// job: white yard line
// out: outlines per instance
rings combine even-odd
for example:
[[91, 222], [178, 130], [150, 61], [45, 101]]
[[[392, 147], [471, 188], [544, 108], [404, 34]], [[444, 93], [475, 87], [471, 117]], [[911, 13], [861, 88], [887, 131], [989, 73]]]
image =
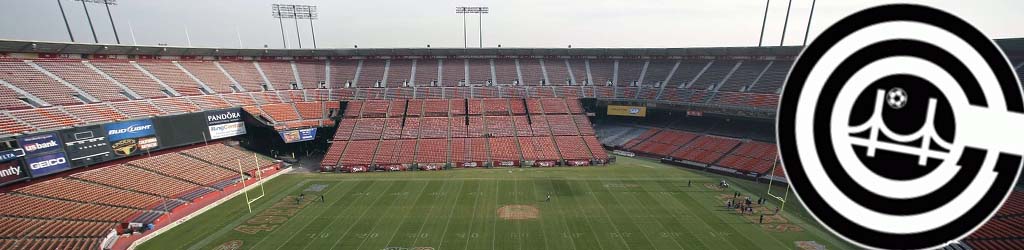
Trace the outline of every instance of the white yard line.
[[[396, 208], [395, 203], [399, 202], [399, 200], [405, 201], [409, 195], [402, 195], [406, 197], [395, 198], [388, 207], [388, 208], [384, 210], [384, 215], [388, 215], [392, 208]], [[381, 223], [382, 218], [377, 218], [370, 230], [369, 231], [372, 235], [375, 230]], [[361, 249], [363, 245], [373, 237], [365, 237], [355, 249]], [[422, 194], [424, 189], [426, 185], [424, 185], [424, 188], [419, 188], [420, 192], [417, 195], [417, 197]], [[399, 192], [404, 192], [403, 190]], [[406, 215], [403, 219], [407, 217]], [[397, 226], [400, 227], [400, 224]]]
[[[603, 244], [597, 239], [601, 239], [597, 232], [594, 228], [591, 222], [591, 216], [590, 218], [584, 209], [579, 208], [581, 214], [586, 222], [587, 227], [588, 227], [594, 236], [597, 243], [600, 249], [604, 250]], [[582, 206], [576, 196], [571, 195], [574, 201], [578, 206]], [[569, 189], [569, 193], [576, 194], [572, 189], [572, 185], [567, 183], [566, 185]], [[552, 185], [554, 188], [554, 184], [552, 181]]]
[[255, 182], [241, 190], [224, 197], [219, 200], [204, 207], [192, 213], [149, 234], [140, 238], [131, 244], [127, 249], [129, 250], [133, 250], [140, 245], [153, 238], [168, 231], [173, 228], [186, 222], [209, 210], [222, 204], [245, 192], [254, 188], [260, 183], [265, 183], [281, 175], [291, 172], [294, 168], [287, 168], [273, 175], [266, 178], [261, 181]]
[[[621, 239], [627, 250], [631, 249], [625, 239], [623, 232], [619, 230], [615, 222], [611, 218], [607, 211], [604, 207], [600, 205], [600, 200], [596, 196], [595, 192], [589, 187], [589, 183], [584, 185], [590, 191], [590, 195], [594, 200], [597, 203], [601, 206], [601, 210], [602, 212], [608, 220], [608, 221], [619, 235], [620, 241]], [[653, 247], [653, 242], [652, 245]]]
[[458, 190], [456, 193], [457, 196], [455, 200], [455, 204], [453, 205], [451, 210], [448, 216], [448, 220], [447, 220], [443, 231], [441, 236], [441, 240], [438, 245], [438, 248], [442, 248], [448, 228], [452, 219], [456, 207], [458, 207], [458, 202], [461, 197], [461, 191], [464, 186], [465, 182], [466, 181], [462, 181]]
[[478, 209], [479, 201], [482, 196], [482, 192], [480, 190], [483, 185], [478, 183], [478, 187], [476, 192], [474, 192], [475, 199], [474, 199], [472, 216], [469, 224], [469, 228], [466, 233], [467, 237], [466, 238], [466, 242], [463, 249], [466, 250], [468, 249], [469, 243], [472, 238], [471, 236], [474, 231], [472, 230], [475, 224], [476, 213]]
[[[310, 220], [298, 230], [295, 230], [290, 237], [285, 241], [281, 243], [283, 244], [276, 248], [276, 250], [279, 250], [290, 241], [304, 229], [309, 226], [312, 222], [316, 221], [316, 217], [320, 217], [318, 216], [317, 216]], [[328, 211], [330, 210], [329, 208], [331, 207], [337, 202], [341, 201], [343, 199], [339, 199], [334, 201], [333, 201], [329, 207], [328, 205]], [[333, 185], [335, 186], [330, 189], [332, 190], [340, 186], [340, 182]], [[256, 249], [256, 245], [257, 246], [263, 242], [263, 240], [252, 246], [253, 249]], [[268, 238], [271, 238], [269, 237], [264, 237], [264, 240]], [[295, 216], [291, 218], [295, 218], [299, 216]]]
[[[400, 230], [408, 217], [413, 217], [406, 214], [398, 224], [395, 229], [393, 233], [391, 238], [388, 241], [385, 246], [390, 246], [392, 241], [397, 237], [399, 237], [399, 230]], [[418, 200], [422, 195], [425, 192], [422, 192], [423, 188], [421, 190], [414, 200], [414, 202]], [[415, 204], [408, 209], [413, 209], [416, 207]], [[426, 184], [429, 185], [429, 183]]]
[[[348, 227], [345, 232], [340, 236], [337, 239], [332, 245], [330, 249], [334, 249], [339, 242], [345, 237], [358, 222], [362, 220], [365, 216], [373, 207], [372, 205], [376, 203], [382, 197], [386, 195], [385, 192], [391, 188], [396, 182], [390, 182], [387, 188], [383, 189], [382, 194], [375, 198], [373, 202], [371, 202], [359, 217], [352, 223]], [[329, 224], [327, 228], [331, 228], [331, 227], [338, 219], [343, 217], [339, 216]], [[307, 249], [310, 244], [308, 244], [301, 249]]]

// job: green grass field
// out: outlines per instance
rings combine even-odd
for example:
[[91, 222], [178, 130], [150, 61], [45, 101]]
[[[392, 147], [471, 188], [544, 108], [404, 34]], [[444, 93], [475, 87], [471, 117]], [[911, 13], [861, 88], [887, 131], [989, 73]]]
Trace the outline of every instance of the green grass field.
[[[729, 190], [713, 190], [722, 176], [674, 167], [647, 160], [620, 158], [617, 164], [605, 167], [455, 170], [451, 171], [353, 174], [289, 174], [276, 178], [265, 185], [267, 196], [253, 204], [253, 213], [248, 213], [243, 196], [239, 196], [141, 245], [140, 249], [372, 249], [585, 249], [619, 250], [662, 249], [799, 249], [798, 242], [805, 246], [818, 244], [830, 249], [849, 249], [853, 247], [833, 236], [813, 221], [793, 199], [781, 216], [765, 218], [772, 223], [757, 224], [757, 215], [741, 215], [724, 207], [725, 199], [737, 190], [746, 195], [763, 193], [768, 185], [728, 178], [733, 185]], [[306, 200], [297, 204], [294, 196], [316, 185], [324, 186], [325, 202], [319, 202], [319, 192], [307, 192]], [[772, 212], [776, 202], [761, 209]], [[543, 202], [548, 193], [552, 196], [551, 202]], [[694, 182], [687, 188], [687, 180]]]

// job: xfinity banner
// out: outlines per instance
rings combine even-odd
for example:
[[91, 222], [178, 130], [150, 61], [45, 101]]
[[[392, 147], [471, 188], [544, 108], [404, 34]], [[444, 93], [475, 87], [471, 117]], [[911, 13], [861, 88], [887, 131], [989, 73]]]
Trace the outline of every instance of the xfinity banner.
[[23, 149], [25, 154], [31, 155], [49, 152], [61, 149], [61, 144], [59, 139], [55, 133], [47, 133], [45, 134], [39, 134], [22, 137], [18, 139], [19, 143]]
[[216, 111], [209, 111], [205, 113], [209, 132], [211, 139], [218, 139], [245, 134], [246, 132], [244, 124], [241, 118], [241, 110], [237, 108], [232, 109], [228, 109]]
[[21, 166], [19, 161], [10, 161], [6, 162], [0, 163], [0, 185], [11, 182], [23, 179], [27, 177], [27, 175]]
[[60, 172], [71, 168], [68, 160], [64, 153], [60, 152], [51, 154], [32, 157], [26, 157], [25, 161], [33, 178], [34, 177], [38, 177]]
[[279, 132], [281, 136], [285, 143], [291, 143], [305, 141], [309, 141], [314, 139], [316, 134], [317, 128], [308, 128], [306, 129], [293, 130], [287, 131], [283, 131]]
[[138, 153], [144, 150], [157, 148], [159, 146], [156, 134], [156, 130], [151, 120], [140, 120], [108, 124], [104, 126], [112, 150], [118, 156], [130, 156]]

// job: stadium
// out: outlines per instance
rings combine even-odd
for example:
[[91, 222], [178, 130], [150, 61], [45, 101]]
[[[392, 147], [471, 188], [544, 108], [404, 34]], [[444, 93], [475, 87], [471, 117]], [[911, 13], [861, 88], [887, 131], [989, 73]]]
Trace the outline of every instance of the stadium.
[[[0, 39], [0, 249], [644, 249], [857, 249], [820, 225], [792, 194], [776, 148], [775, 122], [782, 86], [803, 47], [581, 48], [359, 48], [297, 49], [127, 45]], [[1015, 190], [1002, 208], [982, 228], [945, 249], [1024, 249], [1024, 194]], [[1017, 72], [1024, 72], [1024, 39], [1011, 38], [995, 40]]]

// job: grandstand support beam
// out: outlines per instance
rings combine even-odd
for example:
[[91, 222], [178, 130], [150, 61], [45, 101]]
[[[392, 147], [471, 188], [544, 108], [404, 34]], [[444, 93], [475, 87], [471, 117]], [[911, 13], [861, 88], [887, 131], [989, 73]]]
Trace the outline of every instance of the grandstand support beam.
[[115, 42], [116, 40], [117, 44], [121, 44], [119, 38], [116, 28], [114, 20], [113, 20], [111, 12], [109, 6], [113, 4], [113, 3], [108, 0], [103, 0], [103, 3], [105, 7], [112, 27], [113, 33], [115, 37]]
[[788, 20], [790, 13], [792, 4], [792, 0], [789, 0], [789, 2], [787, 8], [786, 15], [784, 21], [784, 26], [782, 32], [779, 46], [783, 46], [784, 44], [786, 32], [788, 24]]
[[482, 43], [482, 16], [483, 12], [478, 12], [478, 26], [479, 32], [478, 30], [479, 40], [479, 47], [482, 48], [483, 48]]
[[64, 22], [71, 42], [75, 42], [75, 40], [70, 28], [65, 12], [62, 5], [61, 0], [56, 0]]
[[91, 17], [88, 11], [87, 6], [85, 1], [81, 1], [82, 3], [83, 8], [87, 18], [90, 28], [92, 32], [92, 36], [94, 37], [94, 43], [98, 43], [98, 38], [96, 34], [95, 29], [92, 22], [91, 21]]
[[760, 32], [758, 47], [761, 47], [763, 43], [764, 29], [765, 31], [767, 16], [770, 4], [770, 0], [767, 0], [766, 3], [765, 11], [763, 17], [762, 25], [761, 30], [761, 34]]
[[805, 35], [802, 46], [807, 44], [807, 40], [809, 36], [809, 32], [812, 22], [816, 0], [812, 0], [812, 5], [809, 13], [807, 25], [805, 32]]

